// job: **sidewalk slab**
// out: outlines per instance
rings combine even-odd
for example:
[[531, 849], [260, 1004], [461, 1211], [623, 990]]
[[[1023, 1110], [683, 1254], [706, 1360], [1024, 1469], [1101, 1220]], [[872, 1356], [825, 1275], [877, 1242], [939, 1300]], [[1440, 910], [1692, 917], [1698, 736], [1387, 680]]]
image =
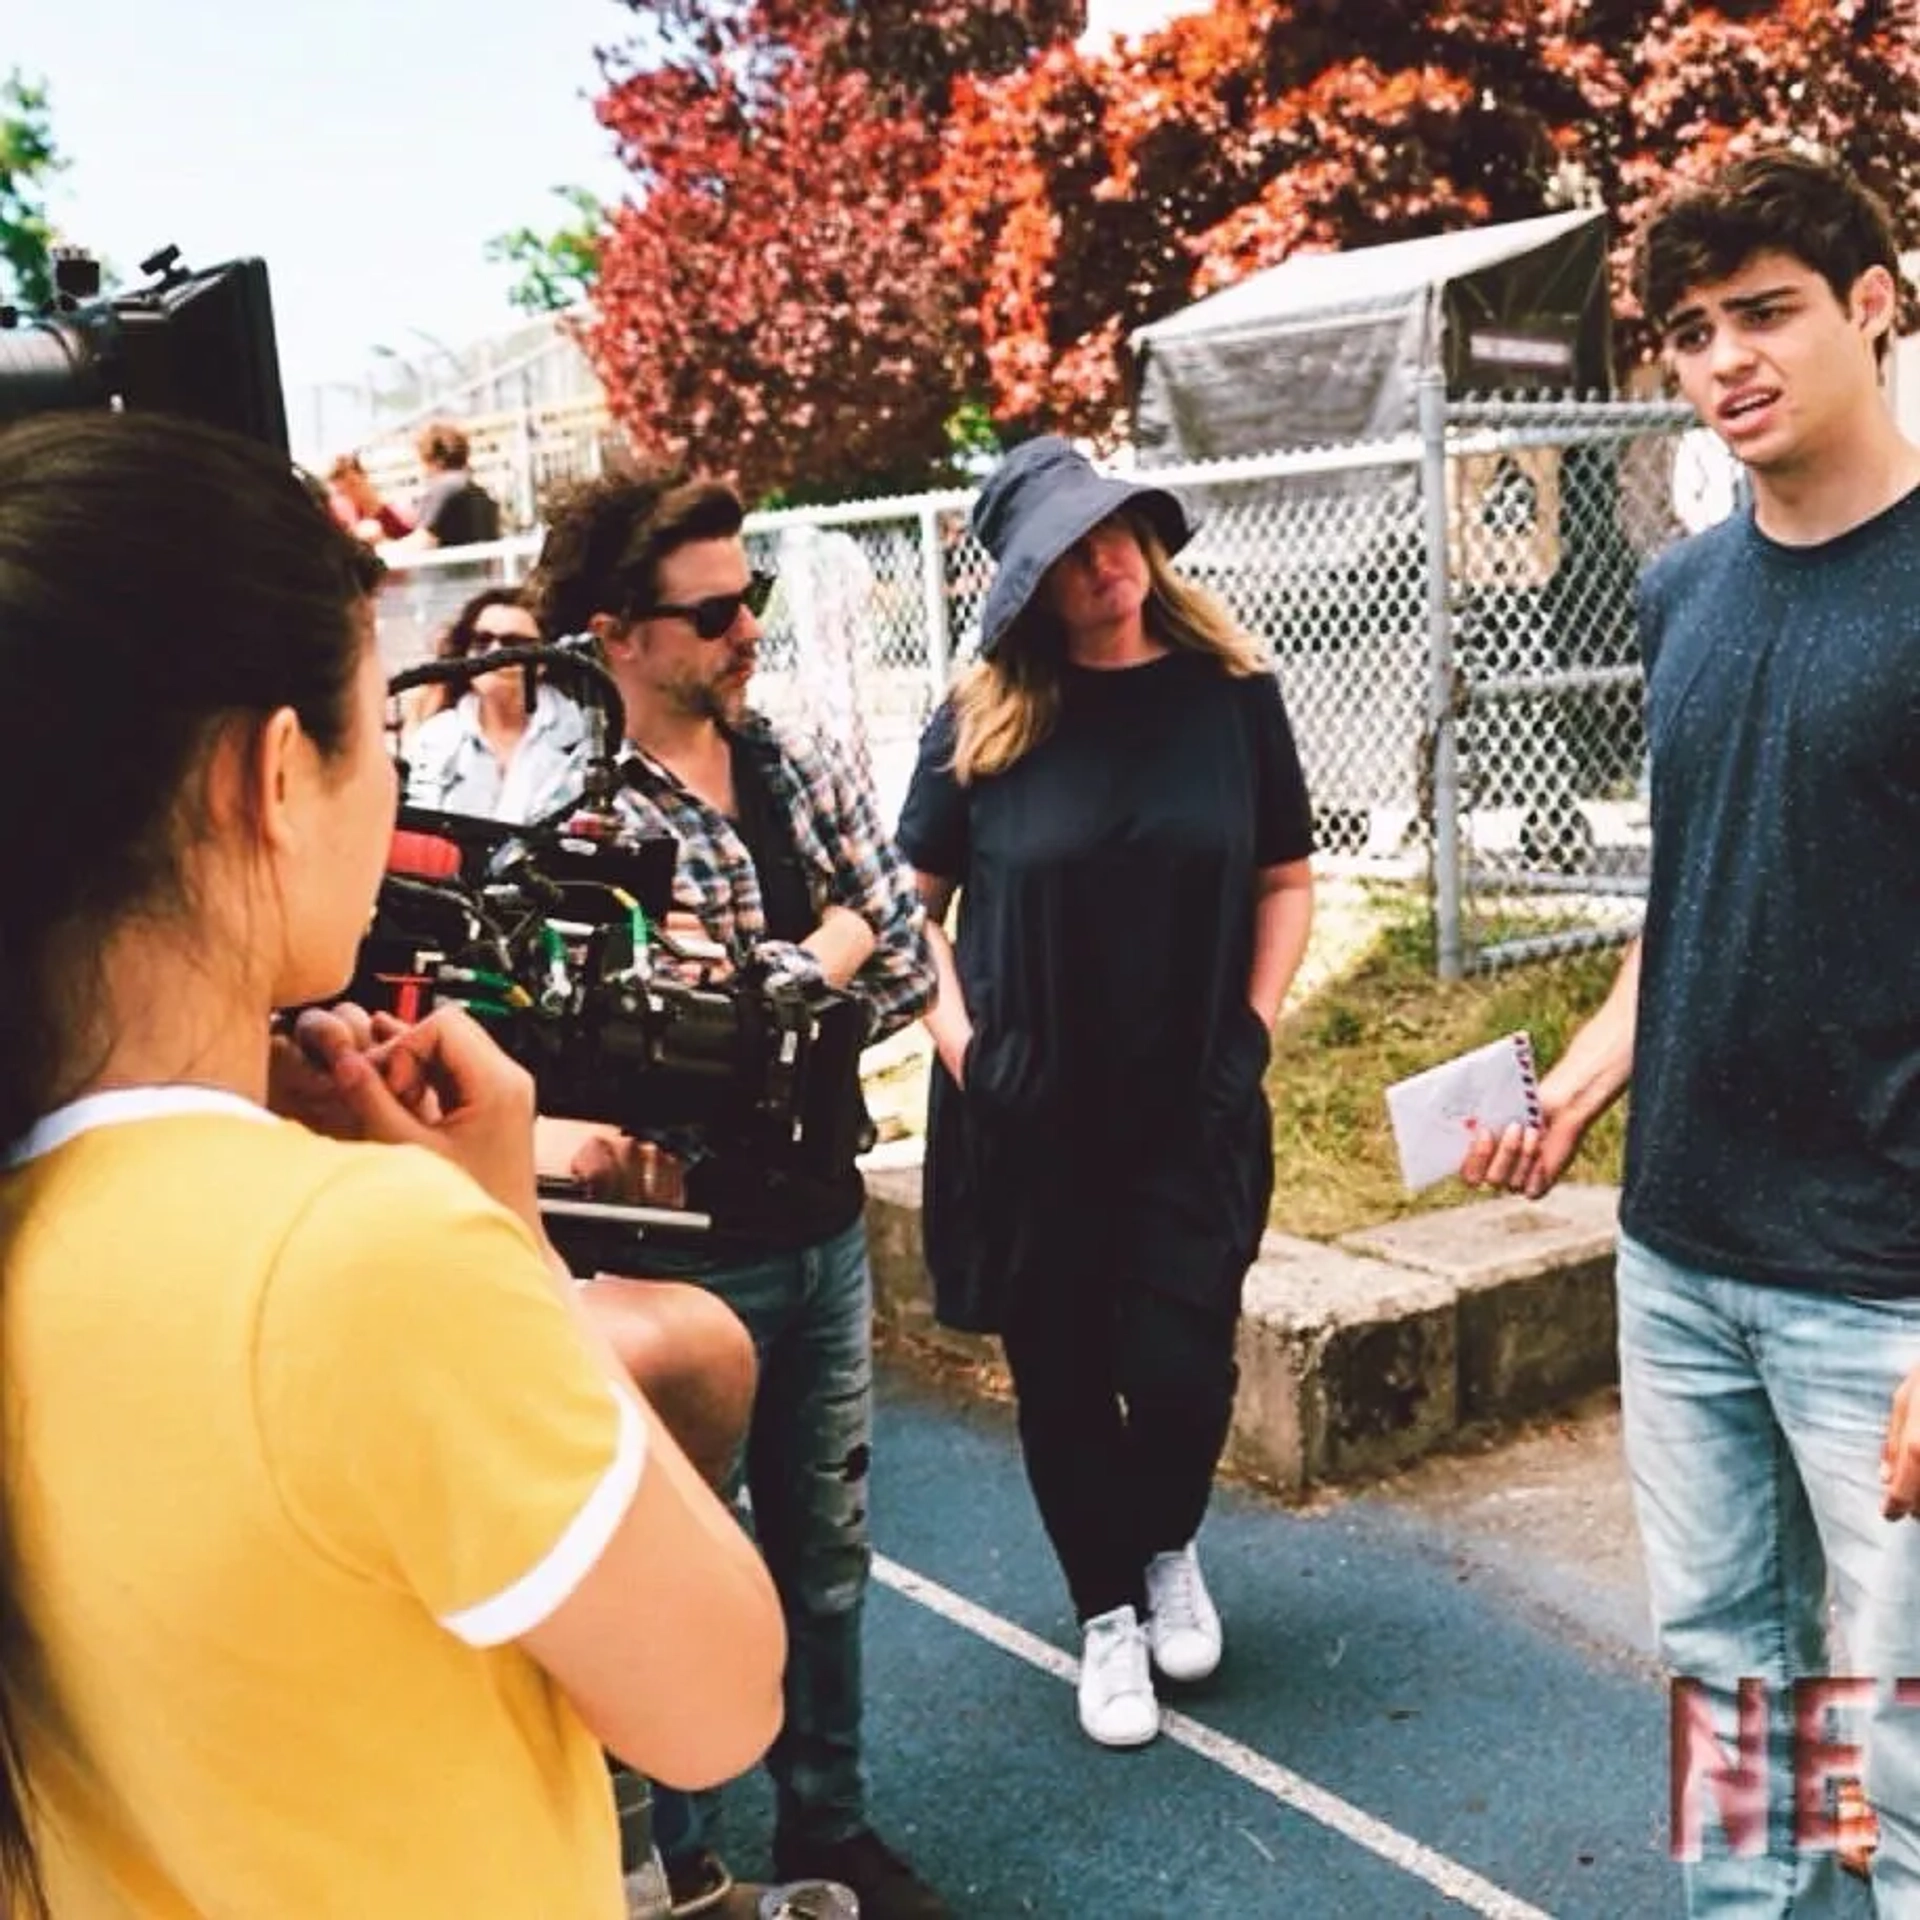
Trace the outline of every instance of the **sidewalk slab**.
[[1456, 1332], [1453, 1291], [1444, 1280], [1317, 1242], [1269, 1232], [1245, 1284], [1237, 1350], [1242, 1377], [1227, 1448], [1230, 1464], [1266, 1484], [1291, 1493], [1320, 1482], [1392, 1470], [1429, 1451], [1458, 1426]]
[[1337, 1244], [1354, 1252], [1434, 1275], [1452, 1286], [1456, 1292], [1459, 1365], [1458, 1402], [1462, 1422], [1527, 1417], [1565, 1404], [1616, 1377], [1613, 1270], [1618, 1218], [1617, 1189], [1568, 1183], [1536, 1202], [1512, 1195], [1382, 1224], [1342, 1236]]

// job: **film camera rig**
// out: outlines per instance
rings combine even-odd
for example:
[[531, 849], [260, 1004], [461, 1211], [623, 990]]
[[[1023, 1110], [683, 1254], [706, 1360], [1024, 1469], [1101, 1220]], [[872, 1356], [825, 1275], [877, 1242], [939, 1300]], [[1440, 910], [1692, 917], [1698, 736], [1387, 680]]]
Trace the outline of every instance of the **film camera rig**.
[[51, 409], [113, 406], [186, 415], [287, 449], [288, 433], [266, 266], [257, 258], [237, 259], [195, 272], [183, 264], [178, 247], [165, 246], [139, 263], [145, 283], [126, 291], [103, 295], [101, 267], [83, 248], [54, 248], [50, 264], [55, 297], [37, 314], [0, 303], [0, 424]]
[[[670, 839], [636, 840], [612, 803], [624, 776], [606, 747], [625, 734], [619, 691], [584, 642], [423, 663], [392, 678], [390, 694], [436, 680], [461, 691], [482, 673], [513, 667], [562, 675], [584, 694], [592, 745], [581, 803], [528, 828], [401, 807], [392, 855], [350, 992], [364, 1004], [416, 1017], [449, 1002], [465, 1005], [534, 1076], [542, 1111], [691, 1141], [700, 1155], [749, 1166], [769, 1184], [844, 1178], [870, 1134], [857, 1074], [867, 1015], [857, 997], [772, 972], [749, 956], [700, 955], [664, 929], [676, 852]], [[170, 245], [140, 262], [141, 284], [106, 292], [99, 263], [82, 249], [53, 250], [54, 298], [36, 312], [0, 302], [0, 426], [47, 410], [109, 407], [181, 413], [286, 451], [289, 439], [266, 264], [248, 257], [192, 271]], [[705, 1212], [696, 1165], [687, 1209], [604, 1207], [574, 1196], [547, 1196], [549, 1211], [637, 1228], [726, 1232], [732, 1201]], [[738, 1198], [739, 1182], [712, 1183]]]
[[677, 849], [671, 837], [637, 837], [613, 803], [627, 773], [607, 749], [625, 733], [620, 694], [585, 640], [511, 646], [405, 669], [387, 682], [390, 697], [430, 682], [461, 690], [482, 674], [513, 669], [560, 678], [580, 694], [590, 730], [582, 799], [527, 827], [401, 805], [391, 854], [348, 997], [414, 1019], [446, 1003], [465, 1006], [535, 1078], [540, 1111], [692, 1143], [687, 1208], [613, 1207], [562, 1189], [542, 1194], [551, 1217], [650, 1232], [730, 1230], [725, 1203], [702, 1201], [702, 1166], [747, 1163], [769, 1184], [844, 1179], [871, 1136], [858, 1076], [868, 1017], [858, 996], [770, 969], [756, 958], [678, 939], [665, 928]]

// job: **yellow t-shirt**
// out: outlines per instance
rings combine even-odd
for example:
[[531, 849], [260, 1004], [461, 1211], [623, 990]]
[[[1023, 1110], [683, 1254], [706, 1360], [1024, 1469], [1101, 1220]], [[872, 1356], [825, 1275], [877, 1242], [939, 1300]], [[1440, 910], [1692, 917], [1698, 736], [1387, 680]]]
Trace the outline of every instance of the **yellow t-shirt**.
[[52, 1908], [60, 1920], [611, 1920], [624, 1912], [610, 1785], [600, 1752], [552, 1681], [510, 1642], [551, 1613], [593, 1563], [631, 1502], [642, 1469], [643, 1427], [587, 1350], [525, 1230], [458, 1171], [419, 1150], [333, 1144], [226, 1096], [161, 1089], [96, 1096], [42, 1127], [35, 1156], [0, 1176], [0, 1357], [4, 1362], [4, 1494], [18, 1587], [42, 1665], [28, 1708], [27, 1757]]

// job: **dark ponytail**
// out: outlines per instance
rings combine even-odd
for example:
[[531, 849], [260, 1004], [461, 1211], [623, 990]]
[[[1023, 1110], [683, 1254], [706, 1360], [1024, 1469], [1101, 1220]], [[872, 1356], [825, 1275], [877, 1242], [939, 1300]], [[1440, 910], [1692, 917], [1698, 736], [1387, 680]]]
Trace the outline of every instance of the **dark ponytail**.
[[[0, 1151], [85, 1079], [103, 940], [128, 913], [168, 909], [179, 897], [182, 838], [193, 830], [196, 774], [221, 722], [291, 706], [324, 753], [345, 744], [361, 641], [357, 612], [378, 570], [280, 455], [209, 428], [153, 416], [99, 412], [44, 415], [0, 432], [0, 1010]], [[34, 1683], [33, 1644], [0, 1513], [0, 1912], [44, 1914], [47, 1908], [34, 1862], [21, 1731]], [[5, 1425], [0, 1423], [0, 1475], [12, 1479]]]

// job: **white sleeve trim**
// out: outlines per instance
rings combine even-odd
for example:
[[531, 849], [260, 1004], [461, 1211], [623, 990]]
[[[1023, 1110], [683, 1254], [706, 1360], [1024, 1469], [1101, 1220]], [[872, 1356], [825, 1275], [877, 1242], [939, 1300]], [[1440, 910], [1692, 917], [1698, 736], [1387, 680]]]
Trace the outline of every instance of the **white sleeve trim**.
[[549, 1618], [576, 1588], [602, 1555], [625, 1515], [638, 1487], [645, 1457], [645, 1430], [632, 1398], [609, 1385], [618, 1409], [619, 1421], [614, 1459], [552, 1549], [531, 1569], [494, 1597], [440, 1617], [440, 1624], [472, 1647], [491, 1648], [522, 1636]]

